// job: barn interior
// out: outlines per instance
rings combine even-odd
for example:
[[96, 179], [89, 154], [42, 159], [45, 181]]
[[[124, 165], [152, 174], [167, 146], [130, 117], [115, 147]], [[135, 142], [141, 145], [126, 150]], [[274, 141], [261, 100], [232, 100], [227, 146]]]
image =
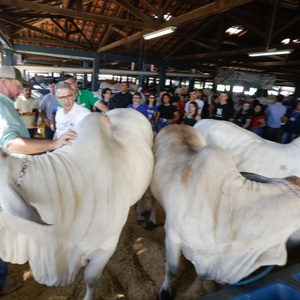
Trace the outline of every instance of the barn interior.
[[[277, 85], [291, 85], [297, 87], [299, 79], [300, 50], [299, 21], [299, 0], [234, 0], [230, 1], [218, 0], [167, 0], [163, 1], [153, 0], [111, 0], [99, 1], [77, 0], [49, 1], [0, 0], [0, 6], [2, 63], [19, 65], [24, 72], [46, 70], [50, 72], [87, 72], [95, 75], [92, 89], [97, 91], [98, 75], [102, 73], [123, 72], [152, 76], [158, 78], [160, 89], [165, 84], [166, 72], [168, 78], [199, 78], [203, 81], [213, 81], [219, 69], [231, 69], [262, 74], [271, 74], [275, 76]], [[143, 35], [172, 26], [175, 32], [148, 40]], [[290, 49], [290, 54], [277, 54], [270, 51]], [[249, 53], [266, 52], [266, 56], [250, 57]]]
[[[0, 24], [1, 64], [13, 65], [22, 70], [25, 77], [42, 74], [49, 75], [66, 73], [83, 74], [83, 87], [96, 91], [99, 87], [100, 74], [115, 74], [115, 79], [120, 80], [129, 76], [136, 77], [140, 86], [150, 85], [150, 77], [158, 86], [158, 91], [166, 85], [166, 80], [175, 80], [179, 83], [184, 82], [191, 87], [196, 79], [214, 89], [216, 84], [215, 77], [222, 70], [240, 71], [244, 74], [266, 75], [274, 78], [274, 86], [285, 86], [294, 87], [296, 97], [300, 99], [300, 0], [98, 0], [0, 0]], [[136, 224], [134, 207], [132, 208], [126, 226], [123, 231], [117, 251], [105, 269], [103, 277], [97, 288], [96, 299], [108, 300], [119, 299], [135, 300], [140, 299], [148, 300], [155, 299], [163, 280], [165, 255], [164, 250], [164, 211], [160, 208], [158, 214], [158, 227], [154, 233], [145, 230], [146, 223]], [[83, 271], [76, 277], [75, 283], [67, 287], [44, 287], [34, 281], [29, 264], [27, 264], [22, 266], [10, 265], [11, 275], [24, 278], [25, 286], [12, 295], [2, 296], [3, 300], [19, 299], [56, 300], [79, 299], [85, 295]], [[176, 300], [192, 300], [221, 290], [226, 286], [198, 277], [192, 265], [182, 257], [183, 264], [179, 278], [175, 283]], [[144, 39], [144, 35], [169, 27], [175, 29], [172, 33], [148, 40]], [[299, 247], [288, 251], [290, 255], [287, 268], [299, 263]], [[248, 54], [263, 51], [266, 55], [253, 57]], [[279, 54], [278, 50], [290, 50], [285, 54]], [[134, 282], [138, 282], [138, 288], [134, 288]], [[276, 266], [274, 273], [282, 268]]]

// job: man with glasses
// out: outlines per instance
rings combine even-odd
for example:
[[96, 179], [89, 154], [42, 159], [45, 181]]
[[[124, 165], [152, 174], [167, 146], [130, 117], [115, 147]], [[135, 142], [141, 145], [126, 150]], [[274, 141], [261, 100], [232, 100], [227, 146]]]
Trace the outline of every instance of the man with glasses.
[[132, 108], [138, 111], [144, 115], [146, 118], [148, 114], [147, 112], [147, 109], [145, 105], [146, 104], [141, 104], [141, 99], [142, 101], [141, 94], [139, 92], [135, 92], [133, 96], [133, 104], [130, 104], [126, 107], [128, 108]]
[[59, 137], [64, 134], [68, 129], [75, 130], [80, 121], [87, 115], [91, 113], [90, 110], [74, 102], [73, 91], [70, 84], [64, 81], [56, 83], [55, 90], [55, 95], [57, 100], [60, 104], [62, 108], [58, 110], [55, 117], [56, 127], [56, 131], [53, 139], [61, 138]]
[[[2, 151], [9, 152], [28, 154], [40, 153], [53, 150], [61, 147], [67, 144], [71, 144], [70, 139], [76, 138], [77, 134], [73, 131], [69, 131], [55, 141], [51, 140], [31, 139], [28, 131], [23, 121], [17, 112], [14, 107], [14, 102], [17, 98], [19, 94], [23, 92], [23, 86], [28, 87], [31, 85], [23, 79], [19, 70], [10, 66], [0, 67], [0, 145]], [[0, 259], [0, 296], [1, 296], [11, 293], [22, 286], [23, 282], [17, 281], [10, 278], [7, 281], [8, 268], [8, 264]]]
[[[105, 112], [109, 111], [109, 108], [102, 103], [101, 102], [91, 91], [87, 90], [79, 90], [78, 88], [78, 84], [74, 77], [68, 74], [67, 74], [63, 76], [63, 81], [69, 83], [71, 87], [72, 91], [73, 99], [77, 104], [86, 108], [91, 111], [93, 111], [95, 106], [95, 108], [97, 108], [103, 112]], [[53, 109], [52, 114], [51, 120], [53, 123], [54, 117], [54, 116], [59, 108], [61, 107], [59, 103], [56, 103], [56, 104]]]
[[97, 107], [97, 108], [103, 112], [105, 112], [109, 111], [108, 107], [103, 104], [91, 91], [87, 90], [79, 90], [78, 88], [78, 84], [74, 77], [70, 75], [65, 75], [63, 79], [63, 81], [69, 83], [73, 92], [73, 99], [77, 104], [86, 108], [91, 111], [93, 111], [93, 106]]

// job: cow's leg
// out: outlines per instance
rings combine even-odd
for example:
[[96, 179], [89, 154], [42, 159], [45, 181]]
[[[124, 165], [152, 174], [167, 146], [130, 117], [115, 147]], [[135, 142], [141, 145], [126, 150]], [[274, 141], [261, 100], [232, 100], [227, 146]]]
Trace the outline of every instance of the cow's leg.
[[152, 195], [151, 209], [151, 213], [147, 224], [146, 229], [151, 231], [155, 229], [156, 227], [156, 213], [158, 205], [158, 203]]
[[114, 249], [110, 251], [103, 251], [96, 256], [92, 259], [89, 262], [85, 268], [84, 274], [84, 278], [86, 283], [87, 290], [85, 295], [84, 300], [93, 300], [95, 289], [96, 286], [102, 274], [104, 268], [110, 258], [113, 254], [114, 253]]
[[171, 283], [178, 273], [179, 267], [179, 261], [181, 252], [181, 248], [179, 243], [175, 243], [168, 238], [168, 232], [167, 234], [165, 243], [166, 249], [166, 272], [165, 279], [159, 293], [159, 300], [172, 300], [173, 298], [172, 292], [171, 289]]
[[137, 202], [136, 213], [137, 221], [139, 222], [143, 222], [145, 220], [144, 213], [144, 196]]

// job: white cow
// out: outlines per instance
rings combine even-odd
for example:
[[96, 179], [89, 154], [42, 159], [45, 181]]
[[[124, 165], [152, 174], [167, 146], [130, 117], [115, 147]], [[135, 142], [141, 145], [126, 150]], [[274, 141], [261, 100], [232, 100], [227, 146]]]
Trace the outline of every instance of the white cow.
[[284, 177], [292, 175], [300, 176], [300, 137], [288, 144], [281, 144], [266, 140], [253, 133], [227, 121], [222, 121], [205, 119], [196, 123], [194, 126], [205, 138], [207, 143], [216, 145], [227, 151], [230, 155], [235, 163], [239, 171], [244, 172], [251, 172], [270, 177]]
[[211, 280], [215, 280], [221, 283], [234, 283], [248, 275], [261, 266], [273, 264], [282, 265], [286, 264], [287, 254], [285, 243], [290, 235], [300, 227], [300, 177], [291, 177], [283, 179], [267, 179], [252, 173], [252, 177], [258, 180], [262, 179], [265, 183], [256, 182], [245, 178], [240, 174], [229, 155], [222, 149], [214, 145], [206, 145], [200, 133], [193, 128], [183, 125], [174, 125], [165, 127], [156, 137], [154, 147], [155, 167], [150, 187], [154, 196], [162, 205], [166, 212], [166, 221], [165, 225], [167, 262], [166, 267], [166, 277], [160, 292], [160, 299], [172, 299], [171, 282], [178, 272], [180, 252], [194, 264], [197, 274]]
[[[145, 192], [150, 182], [153, 169], [153, 155], [152, 151], [153, 135], [149, 121], [139, 112], [129, 109], [119, 109], [108, 112], [112, 126], [105, 121], [105, 117], [97, 113], [91, 114], [84, 118], [78, 131], [78, 138], [72, 141], [72, 145], [63, 147], [51, 153], [38, 156], [28, 156], [27, 168], [23, 166], [23, 156], [0, 154], [0, 204], [3, 210], [0, 214], [0, 257], [5, 261], [21, 264], [29, 261], [34, 277], [38, 282], [50, 286], [71, 284], [81, 266], [86, 266], [84, 275], [87, 286], [87, 292], [84, 299], [92, 299], [95, 286], [107, 262], [115, 251], [122, 228], [126, 221], [130, 207], [138, 201]], [[42, 225], [26, 220], [31, 218], [29, 208], [24, 205], [25, 200], [37, 209], [43, 221], [51, 225]], [[21, 170], [25, 171], [23, 182], [17, 187], [15, 183]], [[18, 210], [20, 203], [25, 207], [25, 212]], [[37, 216], [34, 221], [39, 221]]]

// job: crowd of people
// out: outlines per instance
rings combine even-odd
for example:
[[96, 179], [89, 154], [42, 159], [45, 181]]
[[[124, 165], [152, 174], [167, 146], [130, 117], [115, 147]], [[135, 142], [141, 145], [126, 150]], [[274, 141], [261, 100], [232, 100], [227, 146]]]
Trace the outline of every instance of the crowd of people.
[[[69, 83], [70, 97], [59, 98], [57, 94], [62, 91], [56, 87], [58, 83], [53, 80], [49, 84], [50, 93], [44, 96], [39, 106], [37, 100], [31, 96], [31, 87], [25, 89], [15, 102], [15, 107], [33, 138], [37, 120], [40, 115], [45, 126], [45, 135], [47, 139], [56, 139], [68, 129], [74, 129], [87, 111], [104, 113], [110, 110], [118, 108], [130, 108], [135, 109], [145, 115], [151, 123], [154, 135], [164, 127], [171, 124], [184, 124], [192, 126], [199, 120], [209, 118], [232, 122], [245, 129], [249, 130], [266, 139], [277, 142], [288, 143], [300, 134], [300, 105], [292, 94], [285, 99], [282, 95], [277, 95], [275, 103], [265, 106], [253, 97], [247, 97], [240, 94], [235, 104], [227, 92], [206, 96], [202, 90], [192, 90], [187, 94], [174, 95], [163, 89], [157, 97], [153, 92], [144, 94], [137, 92], [133, 94], [128, 91], [129, 86], [127, 82], [121, 82], [120, 87], [120, 92], [113, 94], [111, 88], [104, 88], [101, 94], [102, 98], [98, 99], [91, 91], [78, 89], [76, 78], [66, 74], [58, 86], [62, 87], [61, 82]], [[66, 107], [72, 103], [70, 110]], [[62, 108], [64, 113], [58, 111]]]
[[[180, 124], [184, 124], [192, 126], [199, 120], [208, 118], [232, 122], [243, 128], [253, 132], [258, 135], [271, 141], [284, 143], [288, 143], [300, 135], [300, 101], [296, 100], [295, 95], [289, 95], [285, 100], [283, 95], [276, 96], [276, 100], [274, 104], [264, 105], [254, 97], [247, 97], [241, 94], [235, 104], [227, 92], [221, 92], [217, 95], [210, 95], [210, 101], [208, 101], [208, 96], [203, 93], [203, 90], [192, 90], [189, 95], [183, 94], [177, 97], [172, 97], [171, 103], [175, 106], [179, 115], [179, 119], [174, 113], [173, 117], [169, 116], [170, 123]], [[162, 115], [158, 114], [158, 123]], [[158, 132], [161, 128], [153, 128]], [[164, 98], [160, 94], [160, 99]]]

